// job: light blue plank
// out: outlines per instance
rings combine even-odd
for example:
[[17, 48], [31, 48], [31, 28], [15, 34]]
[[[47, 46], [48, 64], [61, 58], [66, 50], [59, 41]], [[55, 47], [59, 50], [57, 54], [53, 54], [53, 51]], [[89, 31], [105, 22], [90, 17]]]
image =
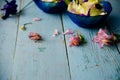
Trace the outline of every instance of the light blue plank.
[[[17, 15], [13, 16], [10, 16], [8, 19], [4, 20], [3, 21], [0, 17], [0, 80], [10, 80], [10, 77], [12, 72], [12, 68], [14, 59], [14, 53], [15, 47], [16, 35], [17, 29], [18, 19]], [[3, 4], [5, 4], [4, 0], [0, 0], [0, 8], [4, 7], [3, 6]], [[1, 14], [4, 12], [0, 10], [0, 14]], [[17, 3], [19, 3], [18, 1]]]
[[69, 47], [69, 37], [71, 36], [66, 35], [67, 48], [68, 52], [69, 61], [70, 65], [71, 79], [72, 80], [119, 80], [120, 78], [120, 65], [119, 60], [120, 62], [120, 57], [119, 53], [116, 48], [115, 46], [107, 47], [105, 47], [101, 49], [96, 43], [92, 42], [93, 38], [96, 34], [99, 29], [90, 29], [80, 28], [70, 20], [70, 19], [65, 13], [63, 16], [63, 22], [65, 29], [66, 30], [70, 28], [74, 30], [80, 30], [83, 35], [85, 38], [87, 42], [87, 44], [79, 46], [80, 47]]
[[[61, 34], [62, 30], [62, 27], [60, 17], [59, 15], [53, 15], [47, 14], [38, 9], [36, 5], [33, 3], [26, 8], [25, 9], [20, 17], [20, 22], [19, 26], [23, 25], [24, 23], [31, 22], [34, 17], [38, 17], [42, 19], [41, 21], [37, 22], [33, 22], [33, 24], [26, 25], [27, 29], [26, 31], [20, 31], [19, 29], [18, 34], [17, 45], [16, 49], [15, 56], [14, 70], [12, 76], [12, 80], [70, 80], [70, 78], [68, 64], [66, 56], [66, 50], [65, 48], [63, 35], [60, 35], [54, 38], [52, 35], [53, 35], [54, 29], [56, 29], [56, 27]], [[40, 43], [36, 43], [28, 38], [28, 36], [30, 32], [36, 32], [42, 35], [43, 39]], [[23, 4], [28, 2], [31, 0], [24, 0], [23, 3]], [[46, 48], [42, 51], [39, 51], [38, 47], [39, 48]]]
[[[108, 19], [108, 23], [109, 27], [108, 27], [111, 31], [112, 32], [119, 34], [120, 34], [120, 7], [118, 7], [120, 2], [119, 0], [108, 0], [111, 2], [113, 9], [111, 15]], [[120, 42], [118, 45], [119, 50], [120, 52]]]

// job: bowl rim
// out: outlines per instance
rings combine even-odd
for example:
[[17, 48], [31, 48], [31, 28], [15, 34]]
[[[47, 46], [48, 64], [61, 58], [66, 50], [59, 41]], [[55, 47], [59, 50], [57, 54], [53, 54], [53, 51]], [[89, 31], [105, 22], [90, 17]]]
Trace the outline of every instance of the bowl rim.
[[[68, 12], [72, 14], [77, 15], [81, 17], [96, 17], [107, 16], [111, 13], [112, 9], [111, 3], [108, 2], [110, 1], [106, 1], [104, 0], [100, 2], [104, 7], [104, 9], [107, 7], [103, 4], [104, 2], [109, 3], [109, 5], [111, 8], [110, 12], [109, 12], [105, 10], [105, 12], [108, 14], [103, 15], [99, 15], [93, 16], [81, 14], [71, 13], [73, 12], [68, 11], [68, 8], [66, 12]], [[68, 5], [69, 5], [69, 4], [68, 3]]]

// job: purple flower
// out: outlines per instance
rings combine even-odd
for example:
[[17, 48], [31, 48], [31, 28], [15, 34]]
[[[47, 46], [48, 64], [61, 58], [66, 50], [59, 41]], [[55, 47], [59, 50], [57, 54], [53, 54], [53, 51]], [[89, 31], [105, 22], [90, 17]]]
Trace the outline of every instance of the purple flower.
[[84, 0], [82, 1], [87, 2], [89, 0]]

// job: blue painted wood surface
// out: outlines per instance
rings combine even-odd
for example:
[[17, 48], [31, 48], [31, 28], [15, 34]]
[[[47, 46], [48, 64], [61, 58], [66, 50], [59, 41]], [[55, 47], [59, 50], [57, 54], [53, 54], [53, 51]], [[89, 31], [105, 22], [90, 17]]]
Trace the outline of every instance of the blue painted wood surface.
[[[13, 64], [15, 51], [16, 43], [17, 30], [18, 20], [18, 16], [16, 15], [14, 16], [10, 16], [10, 18], [6, 20], [4, 20], [0, 19], [0, 80], [10, 80], [13, 68]], [[4, 0], [0, 0], [0, 9], [3, 8], [4, 3], [5, 4]], [[0, 10], [0, 15], [3, 14], [3, 11]], [[16, 3], [19, 5], [19, 2]]]
[[[71, 78], [73, 80], [80, 80], [78, 79], [85, 80], [119, 80], [120, 78], [120, 62], [119, 64], [120, 58], [119, 51], [117, 50], [117, 46], [113, 45], [115, 46], [109, 47], [105, 47], [102, 49], [99, 48], [98, 45], [92, 42], [93, 38], [98, 30], [99, 29], [87, 29], [79, 28], [72, 22], [71, 21], [68, 17], [69, 16], [63, 15], [64, 20], [63, 22], [65, 29], [70, 28], [74, 29], [75, 30], [79, 30], [85, 37], [87, 41], [87, 44], [83, 46], [78, 47], [80, 48], [74, 48], [76, 47], [70, 48], [68, 45], [68, 53], [70, 66]], [[116, 8], [119, 5], [114, 5], [116, 4], [120, 4], [116, 1], [111, 0], [111, 2], [113, 6], [113, 11], [111, 15], [113, 15], [115, 16], [113, 17], [117, 17], [117, 19], [114, 19], [119, 22], [120, 18], [119, 19], [119, 15], [115, 15], [116, 14], [119, 14]], [[112, 25], [108, 23], [109, 24], [100, 27], [104, 27], [103, 28], [107, 26], [109, 29], [109, 25], [112, 26]], [[66, 36], [67, 45], [68, 44], [69, 44], [68, 38], [70, 37], [68, 36]], [[113, 24], [113, 30], [115, 29], [115, 25], [112, 21]], [[108, 22], [110, 21], [108, 18]], [[118, 22], [117, 24], [119, 24]]]
[[[69, 71], [68, 64], [66, 56], [66, 51], [64, 43], [64, 39], [63, 35], [57, 36], [59, 37], [54, 37], [52, 36], [54, 31], [54, 29], [58, 29], [59, 32], [62, 33], [62, 27], [60, 15], [51, 15], [44, 13], [40, 10], [39, 10], [37, 6], [36, 7], [34, 2], [24, 9], [23, 13], [20, 17], [19, 27], [25, 23], [32, 22], [32, 24], [30, 24], [26, 25], [26, 31], [22, 31], [18, 30], [17, 44], [16, 49], [14, 63], [13, 69], [14, 68], [12, 76], [12, 80], [70, 80], [70, 76]], [[39, 33], [42, 37], [43, 40], [39, 42], [34, 43], [36, 42], [30, 40], [28, 37], [28, 36], [30, 32], [35, 32]], [[32, 19], [37, 17], [42, 19], [42, 20], [37, 22], [33, 22]], [[25, 0], [23, 1], [22, 2], [22, 6], [26, 5], [30, 0]], [[40, 49], [44, 49], [45, 50], [40, 50]]]
[[[92, 41], [94, 36], [96, 35], [96, 33], [99, 29], [100, 28], [92, 29], [80, 28], [70, 20], [66, 13], [60, 14], [47, 14], [42, 11], [32, 2], [31, 4], [26, 7], [20, 15], [12, 16], [6, 20], [4, 20], [0, 19], [0, 73], [0, 80], [120, 80], [120, 44], [116, 44], [114, 45], [109, 47], [105, 47], [101, 49], [98, 45]], [[106, 24], [101, 26], [102, 28], [107, 27], [107, 28], [109, 32], [113, 32], [120, 33], [120, 22], [120, 18], [119, 11], [120, 13], [119, 3], [120, 1], [116, 0], [108, 0], [112, 3], [113, 9], [113, 10], [111, 14], [108, 19]], [[70, 35], [67, 35], [65, 37], [62, 33], [69, 28], [73, 29], [75, 32], [76, 30], [81, 32], [85, 38], [87, 43], [78, 47], [69, 47], [69, 39]], [[42, 35], [43, 40], [40, 41], [35, 43], [34, 41], [30, 40], [28, 36], [30, 32], [36, 32]], [[21, 9], [27, 4], [31, 1], [29, 0], [20, 0], [16, 2], [19, 6], [19, 9]], [[31, 22], [33, 24], [30, 24], [26, 25], [26, 31], [22, 31], [19, 29], [23, 24]], [[58, 36], [54, 37], [52, 36], [54, 31], [54, 29], [58, 29], [59, 33], [60, 33]], [[36, 17], [41, 18], [41, 21], [35, 22], [32, 19]], [[4, 2], [1, 0], [0, 3], [0, 8], [1, 8]], [[0, 11], [1, 15], [2, 11]]]

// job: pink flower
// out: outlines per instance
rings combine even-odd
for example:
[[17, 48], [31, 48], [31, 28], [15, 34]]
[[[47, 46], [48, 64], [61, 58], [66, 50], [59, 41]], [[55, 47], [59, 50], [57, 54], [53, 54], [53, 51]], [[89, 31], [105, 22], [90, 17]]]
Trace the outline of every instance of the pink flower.
[[33, 21], [40, 21], [42, 19], [40, 18], [33, 18]]
[[41, 35], [39, 35], [39, 34], [34, 32], [30, 32], [29, 37], [31, 40], [35, 40], [36, 41], [42, 39]]
[[80, 44], [80, 40], [78, 35], [74, 36], [71, 36], [70, 39], [70, 47], [73, 46], [79, 46]]
[[59, 33], [57, 29], [55, 29], [53, 35], [53, 37], [56, 37]]
[[97, 34], [94, 38], [93, 41], [99, 44], [101, 48], [102, 47], [105, 45], [109, 46], [114, 40], [112, 39], [116, 36], [112, 35], [114, 34], [108, 35], [106, 29], [100, 29]]
[[85, 42], [85, 40], [81, 34], [79, 35], [78, 33], [77, 35], [71, 36], [70, 39], [70, 47], [73, 46], [78, 46], [83, 43]]
[[65, 35], [66, 34], [73, 34], [75, 32], [71, 29], [66, 30], [63, 34]]

